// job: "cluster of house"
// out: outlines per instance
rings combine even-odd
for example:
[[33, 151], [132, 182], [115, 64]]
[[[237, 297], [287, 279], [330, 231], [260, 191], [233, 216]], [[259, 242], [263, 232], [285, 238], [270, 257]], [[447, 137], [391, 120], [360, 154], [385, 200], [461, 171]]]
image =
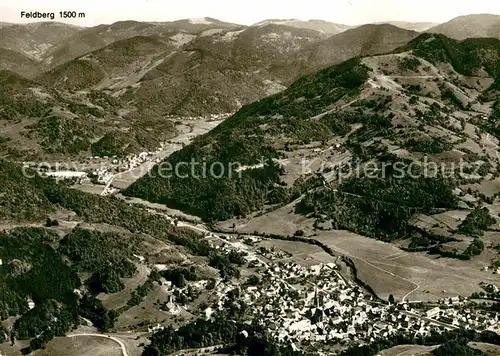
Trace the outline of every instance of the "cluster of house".
[[[138, 154], [128, 155], [123, 159], [119, 161], [115, 159], [112, 163], [118, 165], [118, 171], [127, 171], [131, 170], [144, 163], [148, 161], [151, 161], [155, 154], [161, 152], [165, 146], [162, 142], [155, 152], [150, 151], [148, 152], [141, 152]], [[157, 157], [156, 162], [160, 161]]]
[[[113, 171], [124, 172], [129, 171], [150, 160], [155, 154], [155, 152], [142, 152], [138, 154], [129, 155], [121, 159], [113, 157], [111, 162], [113, 166], [109, 167], [101, 168], [97, 169], [91, 172], [91, 176], [96, 176], [99, 183], [105, 184], [114, 175]], [[163, 145], [158, 148], [158, 152], [163, 149]]]
[[[386, 336], [397, 331], [392, 321], [385, 323], [385, 318], [390, 318], [390, 314], [386, 305], [378, 305], [374, 304], [373, 298], [368, 296], [357, 286], [343, 279], [338, 272], [337, 267], [334, 263], [322, 264], [307, 268], [292, 262], [278, 264], [272, 263], [261, 273], [261, 280], [266, 282], [255, 286], [250, 285], [245, 287], [241, 297], [243, 302], [249, 306], [252, 313], [263, 318], [270, 331], [278, 341], [292, 344], [293, 348], [304, 343], [324, 342], [330, 340], [341, 343], [347, 343], [352, 341], [365, 342], [380, 336]], [[230, 284], [222, 283], [217, 286], [216, 291], [219, 299], [218, 308], [223, 309], [226, 294], [235, 286]], [[377, 325], [374, 321], [381, 321]]]
[[[493, 317], [486, 312], [464, 307], [466, 299], [461, 297], [449, 298], [443, 301], [440, 306], [425, 311], [412, 308], [406, 303], [399, 305], [385, 304], [368, 295], [358, 286], [340, 275], [337, 265], [333, 263], [321, 264], [307, 268], [293, 262], [267, 264], [260, 274], [261, 283], [257, 286], [250, 285], [244, 286], [241, 299], [249, 308], [254, 315], [263, 318], [270, 331], [278, 341], [291, 344], [295, 348], [300, 349], [301, 345], [329, 342], [346, 345], [370, 343], [379, 338], [386, 338], [399, 332], [408, 332], [418, 336], [430, 335], [432, 331], [462, 327], [480, 330], [499, 328], [498, 316]], [[229, 283], [220, 283], [216, 289], [219, 299], [218, 308], [223, 309], [226, 294], [236, 286]]]
[[275, 246], [270, 247], [272, 248], [259, 247], [259, 253], [263, 256], [271, 260], [281, 259], [284, 258], [288, 258], [292, 256], [291, 254], [285, 251], [279, 249]]
[[473, 309], [469, 307], [459, 308], [456, 305], [454, 306], [449, 305], [444, 307], [434, 307], [426, 312], [426, 316], [435, 320], [448, 324], [468, 329], [482, 330], [495, 329], [500, 329], [500, 324], [498, 314], [486, 312], [479, 309]]
[[220, 113], [216, 114], [210, 114], [203, 116], [184, 116], [180, 117], [175, 115], [167, 115], [166, 118], [172, 120], [195, 120], [199, 121], [208, 120], [220, 120], [225, 119], [234, 114], [232, 113]]
[[500, 267], [494, 266], [484, 266], [482, 269], [482, 271], [489, 272], [487, 271], [492, 271], [494, 275], [495, 274], [500, 274]]
[[95, 181], [100, 184], [106, 185], [114, 176], [115, 175], [111, 172], [110, 172], [108, 168], [100, 168], [91, 172], [90, 176], [95, 178]]
[[[289, 344], [297, 350], [309, 347], [323, 351], [327, 345], [361, 345], [402, 332], [412, 334], [416, 337], [430, 335], [433, 331], [463, 327], [476, 330], [500, 330], [499, 316], [490, 314], [486, 311], [470, 307], [468, 299], [463, 297], [446, 298], [438, 302], [435, 307], [429, 308], [428, 304], [403, 302], [395, 305], [382, 302], [368, 294], [359, 286], [341, 275], [338, 266], [334, 263], [319, 264], [307, 267], [291, 261], [282, 261], [290, 255], [276, 248], [257, 248], [255, 252], [247, 248], [254, 245], [253, 241], [241, 243], [227, 237], [221, 243], [213, 247], [226, 251], [234, 250], [244, 253], [249, 267], [260, 267], [253, 271], [258, 275], [258, 283], [242, 283], [237, 281], [221, 280], [214, 287], [218, 302], [204, 311], [205, 317], [209, 319], [219, 310], [224, 310], [230, 290], [240, 288], [239, 300], [247, 306], [250, 313], [264, 321], [270, 333], [279, 342]], [[177, 288], [166, 281], [162, 281], [170, 291]], [[175, 304], [172, 298], [169, 303], [174, 315]], [[216, 237], [209, 232], [205, 237], [210, 239]], [[196, 282], [189, 285], [199, 284], [203, 288], [202, 282]]]
[[[78, 181], [79, 184], [84, 184], [92, 181], [98, 184], [101, 184], [106, 186], [101, 195], [107, 195], [112, 194], [117, 190], [109, 186], [116, 175], [120, 172], [125, 172], [130, 171], [144, 163], [152, 160], [156, 152], [142, 152], [140, 153], [127, 156], [120, 160], [116, 157], [112, 157], [111, 166], [100, 167], [100, 168], [90, 171], [88, 175]], [[164, 149], [164, 143], [156, 150], [158, 152]], [[158, 163], [160, 159], [156, 158], [154, 163]], [[104, 157], [105, 159], [109, 159], [109, 157]], [[101, 157], [93, 157], [97, 159]]]

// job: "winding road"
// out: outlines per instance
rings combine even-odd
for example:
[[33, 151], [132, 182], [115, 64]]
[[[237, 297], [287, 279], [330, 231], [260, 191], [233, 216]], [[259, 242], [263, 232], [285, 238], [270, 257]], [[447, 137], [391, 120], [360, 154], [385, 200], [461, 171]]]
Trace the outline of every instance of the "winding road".
[[410, 295], [419, 289], [420, 287], [418, 284], [408, 279], [383, 269], [377, 266], [362, 258], [355, 256], [347, 254], [346, 255], [351, 258], [357, 259], [378, 270], [390, 275], [392, 277], [394, 277], [414, 285], [415, 287], [414, 289], [410, 291], [405, 295], [403, 297], [401, 301], [401, 302], [405, 302], [409, 295]]

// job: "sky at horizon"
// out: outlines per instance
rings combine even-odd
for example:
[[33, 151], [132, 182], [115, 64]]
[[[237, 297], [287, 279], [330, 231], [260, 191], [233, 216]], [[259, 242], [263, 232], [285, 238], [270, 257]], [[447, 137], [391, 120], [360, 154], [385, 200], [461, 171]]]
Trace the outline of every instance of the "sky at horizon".
[[[39, 20], [23, 19], [20, 15], [21, 11], [55, 12], [56, 16], [55, 21], [84, 26], [92, 26], [126, 20], [147, 21], [170, 21], [187, 18], [212, 17], [224, 21], [248, 25], [267, 19], [287, 19], [294, 18], [303, 20], [317, 19], [350, 25], [389, 21], [432, 22], [442, 23], [458, 16], [479, 13], [500, 14], [500, 0], [479, 0], [471, 1], [441, 0], [310, 0], [303, 2], [276, 0], [233, 1], [229, 0], [182, 0], [178, 1], [164, 0], [72, 0], [44, 0], [42, 4], [39, 0], [0, 0], [0, 22], [26, 23]], [[62, 19], [57, 17], [60, 11], [85, 12], [85, 18], [73, 19]]]

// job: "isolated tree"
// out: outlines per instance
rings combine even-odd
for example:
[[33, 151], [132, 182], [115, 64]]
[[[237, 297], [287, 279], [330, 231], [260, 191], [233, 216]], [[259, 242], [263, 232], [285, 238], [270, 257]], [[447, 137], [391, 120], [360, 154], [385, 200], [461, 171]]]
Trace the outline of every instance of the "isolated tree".
[[395, 299], [393, 295], [391, 294], [390, 293], [388, 300], [390, 304], [395, 304]]

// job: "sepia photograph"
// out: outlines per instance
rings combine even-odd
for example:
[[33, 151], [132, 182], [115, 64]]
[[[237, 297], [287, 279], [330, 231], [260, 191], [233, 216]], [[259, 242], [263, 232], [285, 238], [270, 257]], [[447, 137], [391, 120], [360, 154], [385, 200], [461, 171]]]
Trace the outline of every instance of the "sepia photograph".
[[310, 0], [305, 3], [280, 0], [98, 0], [0, 0], [0, 356], [500, 356], [500, 0]]

